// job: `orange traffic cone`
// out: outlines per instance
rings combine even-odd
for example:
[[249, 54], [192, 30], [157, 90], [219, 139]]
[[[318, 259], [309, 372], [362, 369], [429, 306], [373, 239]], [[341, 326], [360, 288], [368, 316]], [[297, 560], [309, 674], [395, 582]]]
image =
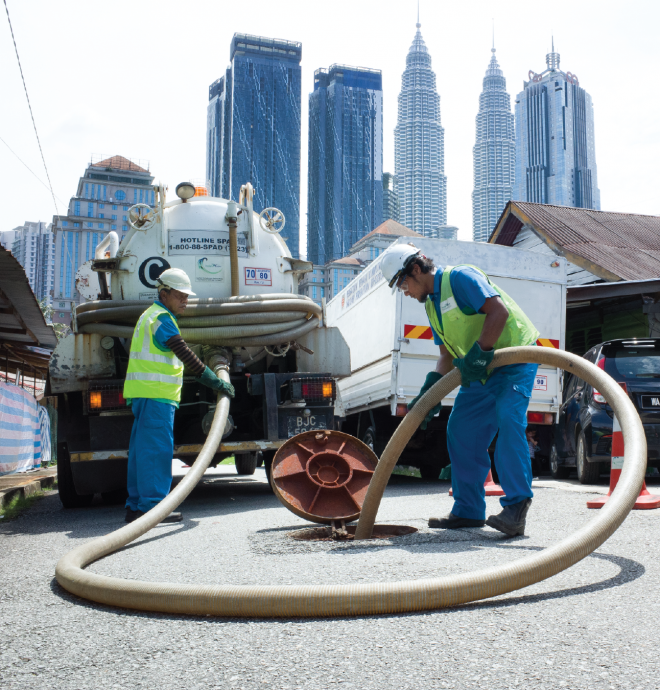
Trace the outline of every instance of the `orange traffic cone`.
[[[506, 494], [499, 485], [494, 482], [492, 475], [492, 471], [489, 472], [484, 485], [485, 489], [485, 496], [503, 496]], [[450, 496], [453, 495], [453, 491], [454, 490], [450, 489], [449, 494]]]
[[[610, 487], [607, 495], [597, 499], [587, 501], [587, 508], [599, 509], [607, 502], [618, 482], [623, 467], [624, 455], [624, 444], [623, 437], [620, 425], [615, 415], [613, 425], [612, 450], [610, 480]], [[660, 508], [660, 496], [649, 493], [644, 482], [638, 498], [634, 505], [633, 509], [651, 509]]]

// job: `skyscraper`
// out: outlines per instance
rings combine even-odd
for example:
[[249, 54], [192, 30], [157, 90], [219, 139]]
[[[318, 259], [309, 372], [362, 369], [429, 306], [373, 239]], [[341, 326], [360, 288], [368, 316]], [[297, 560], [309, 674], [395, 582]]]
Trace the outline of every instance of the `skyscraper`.
[[27, 222], [13, 230], [13, 242], [9, 248], [24, 269], [35, 297], [40, 301], [45, 300], [50, 304], [52, 300], [52, 290], [54, 286], [54, 262], [55, 256], [54, 237], [51, 224], [43, 222]]
[[529, 71], [529, 81], [524, 82], [524, 89], [516, 98], [516, 166], [514, 200], [600, 210], [600, 194], [597, 183], [594, 136], [594, 117], [591, 97], [579, 84], [577, 76], [560, 70], [560, 55], [554, 51], [554, 42], [552, 52], [546, 55], [547, 69], [539, 75]]
[[399, 222], [400, 209], [399, 202], [396, 176], [391, 173], [383, 173], [383, 221], [390, 219]]
[[474, 190], [472, 195], [473, 213], [473, 241], [487, 241], [508, 201], [512, 198], [515, 170], [515, 140], [514, 117], [511, 111], [510, 98], [506, 90], [506, 81], [497, 61], [493, 46], [491, 60], [483, 80], [483, 90], [479, 99], [479, 111], [476, 117], [476, 141], [473, 151], [474, 179]]
[[129, 229], [127, 217], [130, 206], [139, 203], [155, 206], [155, 191], [152, 185], [154, 179], [147, 167], [121, 156], [93, 158], [79, 182], [76, 193], [70, 200], [67, 215], [53, 217], [53, 230], [55, 234], [53, 322], [70, 325], [72, 309], [82, 301], [75, 284], [75, 274], [80, 265], [93, 258], [97, 246], [109, 231], [116, 231], [121, 241]]
[[395, 172], [397, 177], [400, 208], [400, 223], [424, 236], [447, 222], [446, 186], [447, 182], [444, 172], [444, 130], [440, 122], [440, 98], [436, 90], [436, 78], [431, 66], [431, 58], [420, 31], [421, 24], [417, 21], [417, 31], [406, 59], [406, 67], [402, 76], [402, 88], [398, 98], [398, 118], [395, 130]]
[[327, 70], [317, 69], [314, 76], [314, 90], [309, 96], [308, 206], [308, 259], [316, 265], [344, 257], [352, 245], [381, 223], [383, 207], [382, 157], [383, 139], [382, 76], [379, 70], [333, 65]]
[[301, 43], [236, 33], [233, 38], [230, 49], [230, 64], [224, 75], [210, 86], [207, 114], [206, 176], [212, 195], [238, 200], [241, 186], [249, 181], [254, 187], [254, 209], [258, 212], [268, 207], [276, 207], [284, 213], [286, 221], [282, 234], [294, 258], [299, 256], [301, 110]]

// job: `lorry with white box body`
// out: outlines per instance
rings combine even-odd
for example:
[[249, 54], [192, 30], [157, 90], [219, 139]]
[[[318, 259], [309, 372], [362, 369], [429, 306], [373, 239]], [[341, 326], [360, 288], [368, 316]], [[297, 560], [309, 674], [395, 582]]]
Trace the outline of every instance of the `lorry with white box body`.
[[[350, 348], [351, 375], [338, 381], [338, 413], [343, 416], [342, 429], [365, 441], [379, 456], [406, 412], [408, 402], [418, 394], [428, 372], [433, 370], [439, 355], [423, 304], [389, 288], [381, 273], [379, 257], [326, 305], [326, 326], [338, 328]], [[540, 334], [536, 345], [564, 349], [565, 340], [566, 286], [566, 259], [523, 250], [483, 243], [417, 238], [411, 242], [440, 268], [462, 264], [474, 265], [484, 271], [494, 283], [515, 300], [535, 325]], [[399, 460], [400, 464], [419, 467], [424, 478], [437, 478], [442, 468], [450, 462], [446, 448], [446, 425], [458, 388], [443, 400], [443, 411], [423, 430], [417, 431]], [[537, 431], [541, 457], [549, 455], [552, 439], [551, 429], [561, 404], [562, 386], [562, 370], [543, 365], [539, 368], [529, 408], [528, 421]], [[396, 243], [410, 241], [404, 237]]]

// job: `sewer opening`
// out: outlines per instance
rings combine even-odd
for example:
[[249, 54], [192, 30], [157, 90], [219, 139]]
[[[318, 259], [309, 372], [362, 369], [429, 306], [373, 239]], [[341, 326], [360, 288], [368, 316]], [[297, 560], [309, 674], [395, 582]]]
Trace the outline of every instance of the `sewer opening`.
[[[356, 529], [357, 525], [342, 525], [337, 520], [333, 525], [297, 530], [287, 535], [294, 539], [304, 541], [350, 541], [354, 539]], [[371, 539], [389, 539], [408, 535], [417, 532], [417, 528], [403, 525], [374, 525]]]

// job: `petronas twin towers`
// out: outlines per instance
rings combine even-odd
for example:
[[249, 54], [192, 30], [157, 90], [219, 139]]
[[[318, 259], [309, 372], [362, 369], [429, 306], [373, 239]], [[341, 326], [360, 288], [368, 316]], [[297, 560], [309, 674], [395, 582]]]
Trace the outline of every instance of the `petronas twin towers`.
[[[447, 179], [444, 172], [444, 130], [441, 124], [440, 99], [436, 87], [436, 77], [431, 67], [431, 58], [420, 31], [421, 26], [418, 21], [416, 34], [406, 59], [406, 67], [402, 77], [402, 86], [398, 101], [398, 119], [395, 131], [395, 168], [400, 209], [400, 222], [423, 235], [435, 237], [442, 236], [441, 228], [447, 224]], [[503, 74], [498, 65], [493, 47], [493, 55], [484, 80], [484, 90], [480, 97], [476, 142], [474, 149], [473, 235], [474, 241], [486, 241], [506, 204], [511, 199], [515, 170], [515, 143], [514, 120]]]
[[[594, 115], [591, 97], [580, 85], [576, 74], [560, 71], [560, 55], [554, 51], [554, 40], [552, 50], [546, 57], [547, 69], [538, 75], [531, 70], [523, 91], [517, 95], [515, 121], [503, 72], [498, 64], [493, 44], [491, 60], [485, 74], [476, 122], [476, 141], [473, 149], [474, 183], [472, 197], [474, 241], [487, 242], [509, 200], [514, 200], [600, 210], [600, 193], [597, 183], [594, 134]], [[416, 34], [407, 56], [398, 103], [398, 121], [395, 130], [395, 166], [401, 223], [427, 237], [450, 237], [455, 229], [447, 225], [447, 179], [444, 173], [444, 131], [440, 119], [440, 100], [428, 50], [422, 37], [418, 20]]]

